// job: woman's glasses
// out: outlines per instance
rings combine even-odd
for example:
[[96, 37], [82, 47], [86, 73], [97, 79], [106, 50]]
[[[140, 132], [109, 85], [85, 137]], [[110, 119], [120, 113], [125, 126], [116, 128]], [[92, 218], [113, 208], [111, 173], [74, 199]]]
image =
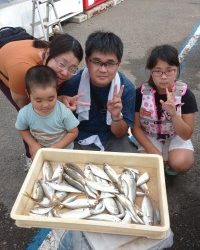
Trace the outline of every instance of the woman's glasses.
[[59, 59], [58, 58], [54, 58], [55, 63], [56, 61], [56, 66], [61, 70], [66, 70], [72, 75], [76, 75], [78, 72], [78, 67], [72, 66], [71, 67], [67, 66], [67, 64], [63, 62]]

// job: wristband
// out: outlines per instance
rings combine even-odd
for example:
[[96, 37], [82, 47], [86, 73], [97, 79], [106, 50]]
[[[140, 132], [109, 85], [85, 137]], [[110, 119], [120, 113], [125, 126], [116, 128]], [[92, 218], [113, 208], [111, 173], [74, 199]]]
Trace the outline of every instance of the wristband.
[[123, 120], [123, 115], [120, 115], [120, 118], [116, 119], [112, 119], [113, 122], [118, 122], [122, 120]]

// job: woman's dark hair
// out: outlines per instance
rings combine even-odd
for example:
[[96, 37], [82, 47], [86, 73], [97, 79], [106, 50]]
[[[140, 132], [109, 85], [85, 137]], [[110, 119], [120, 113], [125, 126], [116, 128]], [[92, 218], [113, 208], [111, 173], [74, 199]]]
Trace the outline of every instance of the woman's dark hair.
[[57, 76], [54, 70], [47, 66], [41, 65], [38, 65], [31, 67], [27, 72], [25, 76], [26, 89], [29, 95], [30, 95], [31, 91], [32, 88], [35, 87], [45, 88], [51, 86], [56, 88], [57, 90]]
[[85, 51], [86, 57], [90, 57], [93, 52], [100, 52], [106, 54], [108, 53], [115, 54], [120, 63], [123, 55], [123, 45], [122, 41], [118, 36], [111, 32], [96, 31], [96, 32], [91, 33], [88, 37], [85, 44]]
[[[147, 58], [146, 69], [151, 70], [155, 67], [159, 59], [167, 63], [171, 66], [176, 66], [178, 69], [178, 76], [180, 73], [180, 64], [178, 56], [178, 52], [176, 48], [170, 45], [164, 44], [165, 45], [157, 46], [152, 50], [150, 55], [148, 59]], [[150, 78], [148, 82], [151, 83], [153, 82], [151, 75]]]
[[69, 52], [73, 52], [74, 56], [80, 61], [82, 60], [83, 56], [83, 50], [81, 45], [78, 40], [75, 39], [75, 38], [68, 34], [56, 34], [50, 42], [40, 40], [36, 40], [33, 42], [33, 46], [36, 48], [44, 48], [49, 49], [49, 53], [48, 57], [46, 61], [46, 65], [51, 59], [56, 57], [64, 53]]

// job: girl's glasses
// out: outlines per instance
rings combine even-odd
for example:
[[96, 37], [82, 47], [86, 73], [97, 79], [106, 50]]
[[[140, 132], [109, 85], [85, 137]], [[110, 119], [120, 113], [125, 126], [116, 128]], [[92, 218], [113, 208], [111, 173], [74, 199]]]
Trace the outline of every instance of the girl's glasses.
[[152, 73], [153, 76], [160, 77], [164, 74], [168, 77], [168, 76], [172, 76], [176, 73], [176, 69], [169, 69], [165, 71], [157, 70], [153, 70]]

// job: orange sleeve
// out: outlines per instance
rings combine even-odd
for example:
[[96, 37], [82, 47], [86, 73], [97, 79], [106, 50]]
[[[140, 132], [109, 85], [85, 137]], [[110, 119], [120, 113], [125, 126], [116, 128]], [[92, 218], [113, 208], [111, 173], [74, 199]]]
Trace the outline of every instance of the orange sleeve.
[[25, 63], [21, 63], [11, 67], [8, 72], [9, 83], [9, 87], [11, 91], [17, 94], [25, 96], [27, 95], [26, 92], [25, 81], [25, 77], [27, 70], [33, 66], [34, 65], [32, 65]]

